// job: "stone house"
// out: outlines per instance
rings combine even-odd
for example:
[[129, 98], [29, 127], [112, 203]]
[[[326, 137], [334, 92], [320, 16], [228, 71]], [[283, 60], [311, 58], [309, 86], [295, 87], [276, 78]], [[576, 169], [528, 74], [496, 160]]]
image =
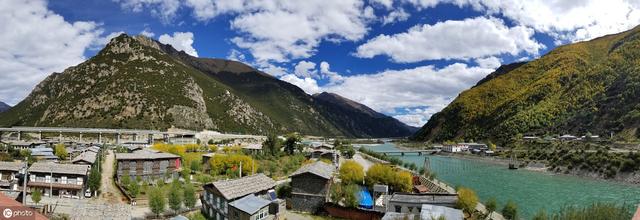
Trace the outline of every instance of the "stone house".
[[45, 197], [50, 195], [66, 198], [84, 198], [84, 192], [87, 188], [87, 179], [90, 168], [88, 165], [66, 164], [62, 164], [45, 162], [37, 162], [28, 167], [28, 172], [29, 176], [27, 185], [30, 192], [40, 189]]
[[388, 200], [386, 206], [386, 212], [406, 213], [415, 214], [420, 214], [422, 210], [423, 205], [427, 204], [452, 208], [455, 208], [458, 199], [457, 194], [433, 193], [420, 194], [400, 193], [394, 193]]
[[129, 176], [131, 180], [137, 180], [139, 176], [142, 181], [154, 181], [160, 179], [166, 180], [177, 176], [181, 168], [181, 160], [180, 156], [168, 153], [147, 151], [144, 150], [131, 153], [116, 153], [115, 156], [117, 163], [117, 170], [116, 174], [118, 179], [125, 175]]
[[316, 162], [309, 164], [303, 166], [290, 175], [292, 191], [291, 203], [291, 207], [293, 210], [314, 213], [323, 206], [326, 200], [330, 185], [335, 171], [335, 167], [320, 161], [316, 161]]
[[0, 190], [18, 190], [18, 185], [21, 185], [18, 180], [17, 175], [21, 172], [25, 165], [23, 162], [8, 162], [0, 161]]
[[[201, 196], [202, 208], [201, 213], [205, 215], [208, 219], [224, 220], [247, 219], [256, 220], [267, 219], [278, 219], [281, 212], [285, 210], [285, 205], [284, 201], [276, 198], [274, 190], [277, 182], [263, 174], [252, 175], [230, 180], [223, 180], [210, 183], [203, 185], [204, 192]], [[252, 202], [252, 204], [248, 205], [241, 202], [233, 202], [250, 195], [260, 198], [248, 198], [241, 201]], [[264, 204], [268, 200], [268, 215], [261, 211], [266, 210]]]

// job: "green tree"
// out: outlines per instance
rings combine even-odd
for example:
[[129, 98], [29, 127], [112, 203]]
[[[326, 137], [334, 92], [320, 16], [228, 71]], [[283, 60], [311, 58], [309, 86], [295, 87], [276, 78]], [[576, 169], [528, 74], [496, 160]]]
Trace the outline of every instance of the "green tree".
[[346, 160], [340, 167], [339, 172], [339, 176], [343, 183], [348, 184], [354, 183], [355, 184], [360, 184], [363, 182], [364, 178], [364, 170], [362, 166], [360, 164], [353, 160]]
[[130, 195], [131, 196], [135, 198], [139, 195], [140, 191], [140, 186], [136, 181], [131, 181], [127, 187], [128, 191]]
[[476, 194], [473, 190], [464, 187], [460, 187], [457, 191], [458, 195], [457, 207], [464, 210], [465, 212], [469, 213], [473, 213], [476, 207], [478, 202], [478, 198]]
[[193, 171], [201, 171], [201, 161], [197, 160], [192, 160], [190, 166], [190, 170]]
[[194, 186], [191, 184], [186, 184], [184, 188], [183, 189], [183, 195], [184, 193], [183, 199], [184, 197], [184, 202], [183, 202], [186, 207], [191, 208], [195, 207], [197, 200]]
[[174, 180], [170, 187], [168, 194], [168, 203], [170, 208], [176, 213], [180, 210], [182, 203], [182, 194], [180, 190], [180, 185], [178, 181]]
[[263, 149], [268, 153], [275, 156], [276, 155], [278, 155], [280, 151], [280, 142], [278, 138], [274, 135], [269, 135], [265, 141], [263, 143]]
[[62, 160], [66, 160], [67, 156], [68, 158], [68, 152], [67, 154], [66, 148], [64, 144], [56, 144], [54, 148], [54, 154]]
[[496, 211], [497, 207], [497, 203], [496, 199], [492, 197], [493, 198], [489, 198], [485, 203], [485, 206], [488, 213], [489, 214], [490, 214], [495, 211]]
[[517, 205], [512, 201], [508, 201], [505, 205], [502, 210], [502, 215], [507, 219], [514, 220], [518, 218], [518, 214]]
[[299, 148], [298, 147], [299, 143], [301, 139], [299, 135], [296, 133], [291, 133], [293, 134], [289, 134], [284, 144], [285, 151], [289, 154], [294, 154], [294, 151]]
[[93, 167], [89, 176], [88, 183], [89, 188], [97, 195], [97, 192], [100, 187], [101, 181], [101, 174], [97, 167]]
[[121, 175], [120, 182], [121, 185], [126, 187], [127, 186], [130, 184], [131, 180], [129, 175], [123, 175], [122, 177]]
[[32, 200], [36, 203], [36, 205], [41, 201], [42, 197], [42, 192], [39, 190], [37, 189], [33, 191], [31, 195]]
[[166, 204], [166, 200], [164, 195], [160, 188], [159, 187], [157, 188], [153, 188], [149, 193], [149, 197], [148, 195], [149, 201], [149, 207], [153, 213], [157, 216], [158, 216], [164, 212]]

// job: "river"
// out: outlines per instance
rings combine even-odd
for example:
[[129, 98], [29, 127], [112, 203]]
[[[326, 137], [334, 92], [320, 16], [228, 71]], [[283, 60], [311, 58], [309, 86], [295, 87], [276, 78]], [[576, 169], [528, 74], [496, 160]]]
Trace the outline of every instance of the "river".
[[[640, 201], [640, 186], [636, 185], [564, 175], [556, 175], [551, 173], [531, 171], [522, 169], [510, 170], [503, 166], [481, 161], [439, 156], [428, 156], [406, 155], [408, 156], [397, 156], [405, 162], [412, 162], [421, 167], [425, 157], [429, 157], [431, 170], [436, 173], [436, 178], [447, 183], [453, 187], [458, 186], [464, 186], [473, 189], [478, 195], [482, 203], [493, 196], [498, 202], [499, 211], [508, 200], [514, 201], [518, 206], [520, 217], [531, 219], [539, 210], [544, 209], [548, 213], [558, 210], [561, 206], [572, 205], [582, 206], [591, 204], [595, 202], [610, 202], [618, 204], [627, 204], [638, 205]], [[399, 150], [391, 143], [374, 145], [360, 145], [374, 151], [380, 151]]]

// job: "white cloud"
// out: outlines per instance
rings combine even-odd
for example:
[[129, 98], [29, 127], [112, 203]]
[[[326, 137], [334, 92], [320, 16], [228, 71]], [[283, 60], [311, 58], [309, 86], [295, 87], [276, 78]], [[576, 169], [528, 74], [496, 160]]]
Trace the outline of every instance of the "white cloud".
[[317, 77], [317, 75], [316, 64], [312, 62], [306, 61], [300, 61], [294, 68], [294, 74], [299, 77], [309, 78], [313, 78]]
[[316, 0], [294, 1], [285, 0], [265, 1], [243, 0], [187, 0], [181, 4], [175, 0], [116, 0], [124, 8], [134, 11], [149, 9], [155, 14], [159, 14], [163, 21], [170, 21], [181, 6], [191, 9], [193, 17], [201, 21], [207, 21], [223, 14], [230, 15], [231, 27], [241, 34], [230, 40], [240, 48], [247, 49], [258, 62], [271, 61], [284, 62], [294, 59], [307, 58], [315, 54], [316, 49], [323, 40], [334, 41], [356, 41], [362, 39], [368, 30], [366, 25], [373, 17], [373, 8], [365, 6], [363, 0]]
[[198, 57], [198, 53], [197, 52], [193, 47], [192, 45], [194, 41], [193, 38], [193, 33], [189, 32], [174, 32], [173, 36], [166, 34], [161, 35], [159, 38], [159, 42], [172, 45], [175, 49], [179, 51], [183, 51], [188, 54], [192, 56]]
[[533, 28], [538, 31], [548, 33], [561, 42], [572, 42], [591, 39], [608, 34], [618, 33], [633, 28], [640, 23], [640, 2], [636, 0], [609, 0], [605, 1], [599, 0], [564, 1], [530, 0], [496, 1], [492, 0], [409, 0], [409, 2], [421, 8], [433, 7], [439, 3], [452, 3], [461, 6], [470, 6], [476, 10], [490, 14], [500, 14], [512, 20], [517, 24]]
[[140, 34], [147, 37], [152, 38], [155, 36], [155, 32], [154, 34], [150, 29], [146, 28], [144, 30], [139, 33]]
[[276, 77], [281, 76], [288, 74], [288, 70], [286, 68], [269, 63], [259, 63], [257, 64], [256, 64], [258, 68], [259, 69], [264, 72]]
[[488, 57], [486, 58], [479, 58], [475, 60], [479, 67], [484, 68], [493, 69], [497, 68], [501, 65], [501, 61], [499, 58], [495, 57]]
[[246, 62], [246, 58], [244, 54], [238, 50], [232, 49], [227, 57], [227, 59], [242, 62]]
[[162, 22], [166, 24], [170, 23], [174, 18], [177, 12], [181, 5], [180, 0], [112, 0], [115, 2], [119, 3], [123, 9], [127, 9], [136, 12], [140, 12], [147, 8], [151, 13], [151, 14], [161, 19]]
[[103, 32], [95, 22], [66, 22], [63, 17], [47, 9], [47, 3], [43, 0], [24, 1], [20, 0], [2, 0], [0, 6], [0, 100], [12, 105], [16, 104], [24, 98], [37, 83], [53, 72], [60, 72], [69, 66], [76, 65], [85, 60], [84, 51], [92, 46]]
[[428, 122], [428, 119], [434, 114], [440, 111], [433, 108], [425, 107], [421, 107], [419, 108], [409, 109], [405, 109], [406, 113], [398, 115], [392, 116], [395, 118], [405, 123], [406, 124], [417, 127], [421, 127]]
[[383, 17], [382, 25], [383, 24], [384, 25], [391, 24], [396, 22], [405, 21], [410, 17], [410, 14], [406, 12], [405, 11], [404, 9], [400, 8], [397, 9], [392, 11], [388, 14], [389, 15]]
[[403, 63], [442, 59], [468, 59], [508, 53], [514, 55], [524, 52], [531, 54], [537, 54], [544, 46], [536, 41], [533, 37], [534, 31], [523, 26], [507, 27], [501, 20], [494, 18], [477, 17], [458, 21], [451, 20], [430, 25], [426, 24], [416, 26], [403, 33], [392, 35], [380, 35], [359, 46], [355, 55], [359, 57], [370, 58], [379, 55], [387, 55], [394, 61]]
[[310, 94], [314, 94], [322, 91], [318, 85], [316, 80], [309, 77], [299, 77], [293, 74], [288, 74], [281, 77], [279, 78], [282, 80], [290, 83], [297, 86], [307, 93]]
[[330, 70], [330, 65], [328, 62], [324, 61], [323, 60], [320, 64], [320, 72], [323, 78], [328, 78], [330, 82], [331, 83], [333, 84], [341, 82], [344, 78], [339, 74]]

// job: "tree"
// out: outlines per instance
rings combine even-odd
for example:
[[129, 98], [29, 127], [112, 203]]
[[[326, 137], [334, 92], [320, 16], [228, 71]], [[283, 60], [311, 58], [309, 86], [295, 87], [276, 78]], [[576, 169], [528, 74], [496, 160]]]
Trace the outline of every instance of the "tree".
[[131, 180], [129, 175], [123, 175], [120, 179], [120, 184], [123, 186], [128, 186], [130, 184]]
[[212, 152], [217, 152], [218, 148], [216, 145], [211, 144], [207, 147], [209, 147], [209, 151]]
[[486, 201], [485, 206], [488, 213], [489, 215], [497, 209], [497, 203], [496, 199], [492, 197], [493, 198], [490, 198]]
[[163, 193], [159, 187], [157, 188], [153, 188], [149, 193], [149, 207], [153, 213], [157, 215], [158, 216], [165, 210], [166, 202], [165, 197]]
[[364, 170], [362, 166], [360, 164], [353, 160], [346, 160], [340, 167], [339, 172], [339, 176], [343, 183], [348, 184], [354, 183], [355, 184], [360, 184], [363, 182], [364, 178]]
[[265, 141], [263, 143], [263, 149], [268, 153], [275, 156], [276, 155], [280, 152], [280, 142], [278, 138], [274, 135], [269, 135]]
[[472, 213], [475, 209], [478, 202], [478, 198], [476, 194], [473, 190], [464, 187], [460, 187], [457, 191], [458, 192], [458, 196], [457, 207], [462, 209], [468, 213]]
[[180, 191], [180, 185], [178, 181], [174, 180], [170, 187], [168, 194], [168, 203], [170, 208], [176, 213], [180, 210], [182, 203], [182, 194]]
[[413, 184], [413, 178], [411, 173], [404, 171], [395, 171], [392, 167], [382, 164], [375, 164], [367, 170], [365, 178], [365, 183], [370, 187], [376, 184], [382, 184], [389, 185], [394, 191], [410, 192], [412, 188]]
[[183, 202], [186, 207], [191, 208], [195, 207], [197, 200], [195, 193], [195, 189], [192, 184], [186, 184], [183, 190], [184, 197], [183, 195], [184, 201], [185, 202]]
[[359, 204], [358, 203], [357, 195], [359, 188], [356, 184], [333, 184], [331, 187], [330, 192], [330, 196], [333, 202], [338, 203], [336, 204], [342, 203], [344, 206], [349, 207], [355, 207]]
[[61, 159], [64, 160], [67, 158], [68, 154], [66, 150], [66, 148], [64, 144], [56, 144], [54, 148], [54, 154]]
[[89, 188], [97, 195], [97, 192], [100, 187], [101, 181], [101, 174], [99, 170], [97, 167], [93, 167], [89, 176], [88, 183]]
[[298, 150], [298, 143], [301, 139], [299, 135], [296, 133], [291, 133], [293, 134], [289, 134], [284, 144], [285, 150], [289, 155], [294, 154], [294, 152], [297, 148]]
[[41, 191], [37, 189], [33, 192], [32, 192], [31, 196], [32, 200], [36, 203], [36, 205], [41, 201], [42, 195]]
[[136, 181], [133, 181], [132, 183], [131, 181], [127, 187], [128, 191], [130, 195], [130, 196], [135, 198], [139, 195], [140, 191], [140, 187]]
[[502, 215], [507, 219], [512, 220], [517, 219], [518, 215], [517, 207], [515, 203], [512, 201], [508, 201], [502, 210]]
[[201, 161], [196, 160], [192, 160], [190, 166], [190, 170], [193, 171], [200, 171], [201, 169]]

